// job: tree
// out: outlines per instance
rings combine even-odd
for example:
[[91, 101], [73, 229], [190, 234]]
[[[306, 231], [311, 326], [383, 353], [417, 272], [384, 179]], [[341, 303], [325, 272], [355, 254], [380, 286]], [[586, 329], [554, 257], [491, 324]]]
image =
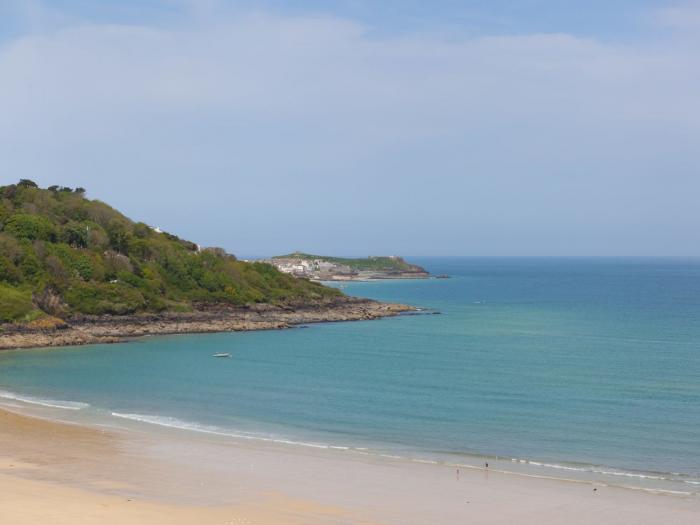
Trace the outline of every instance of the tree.
[[2, 225], [5, 221], [5, 220], [11, 216], [12, 212], [10, 208], [11, 204], [0, 201], [0, 229], [2, 229]]
[[67, 283], [70, 276], [64, 265], [60, 259], [53, 255], [49, 255], [45, 261], [45, 265], [52, 282], [59, 286], [59, 288], [63, 288]]
[[104, 270], [107, 277], [111, 279], [117, 276], [118, 273], [123, 272], [133, 272], [133, 266], [130, 261], [129, 258], [124, 255], [114, 252], [109, 251], [104, 254], [103, 258]]
[[0, 186], [0, 318], [24, 322], [34, 319], [43, 312], [61, 317], [89, 313], [122, 314], [140, 311], [187, 311], [202, 305], [272, 302], [337, 296], [340, 292], [282, 274], [270, 265], [256, 265], [239, 261], [221, 249], [199, 249], [198, 245], [170, 234], [156, 232], [145, 224], [132, 221], [105, 203], [84, 198], [84, 188], [71, 189], [57, 185], [46, 189], [37, 188], [32, 181], [22, 180], [19, 184]]
[[94, 248], [101, 249], [107, 247], [109, 243], [108, 237], [104, 230], [98, 225], [94, 224], [89, 229], [87, 237], [89, 247]]
[[135, 236], [141, 239], [147, 238], [153, 236], [153, 230], [149, 226], [142, 222], [138, 222], [134, 224], [133, 231]]
[[72, 222], [64, 226], [61, 235], [61, 240], [74, 247], [79, 248], [85, 248], [88, 244], [88, 235], [89, 227], [84, 224]]
[[33, 250], [30, 246], [25, 252], [23, 257], [19, 264], [20, 269], [25, 278], [31, 281], [37, 281], [42, 274], [42, 267], [40, 262]]
[[32, 188], [38, 188], [38, 185], [33, 181], [29, 179], [20, 179], [19, 183], [17, 184], [19, 187]]
[[11, 261], [16, 264], [20, 261], [23, 255], [23, 251], [22, 247], [18, 241], [6, 233], [0, 233], [0, 255], [7, 257]]
[[19, 239], [40, 240], [47, 240], [51, 241], [55, 240], [55, 230], [54, 226], [49, 220], [42, 216], [27, 214], [15, 214], [8, 219], [5, 225], [5, 231]]
[[121, 219], [111, 219], [108, 224], [107, 231], [111, 247], [116, 251], [120, 253], [127, 253], [129, 242], [132, 236], [128, 223]]

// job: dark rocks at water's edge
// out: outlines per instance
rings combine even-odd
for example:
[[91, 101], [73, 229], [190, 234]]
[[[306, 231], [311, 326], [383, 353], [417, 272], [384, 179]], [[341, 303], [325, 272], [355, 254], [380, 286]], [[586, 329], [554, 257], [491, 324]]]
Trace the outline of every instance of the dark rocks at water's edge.
[[143, 314], [123, 316], [76, 316], [50, 327], [35, 327], [11, 323], [0, 325], [0, 349], [64, 346], [120, 342], [133, 337], [152, 335], [281, 329], [312, 323], [369, 320], [395, 316], [404, 313], [418, 311], [415, 307], [399, 304], [383, 303], [367, 299], [348, 297], [338, 297], [324, 301], [306, 304], [292, 304], [280, 305], [260, 304], [243, 307], [201, 307], [194, 312], [179, 313]]
[[440, 315], [443, 313], [440, 311], [428, 308], [414, 308], [413, 310], [404, 312], [403, 315], [406, 316], [414, 316], [435, 315]]
[[[288, 328], [304, 323], [371, 319], [395, 315], [412, 308], [345, 296], [339, 289], [311, 281], [306, 275], [278, 271], [273, 264], [241, 260], [221, 248], [205, 247], [144, 223], [135, 221], [101, 201], [88, 199], [83, 188], [74, 189], [57, 185], [41, 188], [31, 180], [21, 179], [17, 184], [0, 185], [0, 331], [0, 348], [59, 346], [120, 341], [124, 338], [146, 335]], [[421, 275], [425, 270], [393, 256], [351, 260], [332, 258], [317, 263], [322, 271], [338, 266], [350, 268], [350, 275], [373, 277], [378, 273], [399, 277], [405, 273]], [[295, 261], [306, 254], [291, 254]]]

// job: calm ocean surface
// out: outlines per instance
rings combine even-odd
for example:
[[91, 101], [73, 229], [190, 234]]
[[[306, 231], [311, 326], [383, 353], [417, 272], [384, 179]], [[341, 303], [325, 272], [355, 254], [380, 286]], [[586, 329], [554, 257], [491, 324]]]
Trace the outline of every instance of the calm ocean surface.
[[[700, 259], [575, 258], [411, 258], [435, 274], [448, 273], [452, 279], [347, 284], [346, 293], [409, 304], [438, 311], [441, 315], [414, 315], [378, 321], [316, 325], [294, 330], [146, 338], [125, 344], [60, 349], [0, 352], [0, 401], [6, 405], [31, 406], [77, 420], [91, 420], [120, 425], [165, 425], [191, 430], [337, 447], [451, 463], [481, 464], [485, 455], [498, 467], [566, 477], [590, 476], [622, 484], [691, 492], [700, 492]], [[215, 352], [231, 352], [232, 359], [213, 359]]]

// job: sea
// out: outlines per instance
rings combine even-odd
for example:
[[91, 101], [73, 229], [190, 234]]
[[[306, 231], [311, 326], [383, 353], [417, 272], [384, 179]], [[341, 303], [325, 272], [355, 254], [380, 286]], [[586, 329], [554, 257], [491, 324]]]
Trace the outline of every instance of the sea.
[[[212, 434], [235, 440], [254, 440], [292, 447], [309, 447], [455, 467], [491, 468], [526, 475], [565, 478], [696, 497], [700, 491], [700, 258], [544, 258], [416, 257], [407, 259], [450, 278], [337, 283], [346, 294], [415, 305], [418, 313], [372, 321], [315, 324], [286, 330], [148, 337], [119, 344], [0, 352], [0, 405], [65, 420], [127, 428], [168, 428], [178, 432]], [[213, 354], [231, 353], [230, 359], [213, 358]]]

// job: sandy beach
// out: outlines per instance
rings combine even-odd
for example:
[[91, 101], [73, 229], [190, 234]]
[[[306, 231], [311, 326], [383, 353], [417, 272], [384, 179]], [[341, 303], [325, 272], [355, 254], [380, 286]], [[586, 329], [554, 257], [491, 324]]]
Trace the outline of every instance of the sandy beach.
[[700, 519], [700, 498], [662, 495], [578, 482], [536, 478], [476, 469], [461, 469], [458, 477], [455, 468], [303, 447], [271, 444], [166, 430], [97, 428], [43, 420], [0, 410], [0, 505], [2, 522], [16, 524], [154, 524], [336, 524], [533, 523], [614, 524], [695, 523]]

